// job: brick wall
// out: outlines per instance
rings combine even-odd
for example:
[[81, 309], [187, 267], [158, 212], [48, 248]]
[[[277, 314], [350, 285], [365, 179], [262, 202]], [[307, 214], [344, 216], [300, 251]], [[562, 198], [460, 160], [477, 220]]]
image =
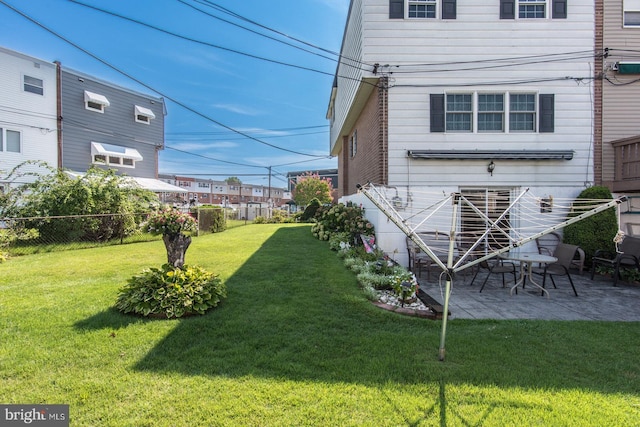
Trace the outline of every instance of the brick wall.
[[[366, 184], [370, 182], [378, 184], [386, 184], [388, 179], [387, 166], [387, 89], [382, 86], [372, 92], [353, 128], [343, 140], [343, 147], [339, 161], [339, 196], [356, 193], [356, 184]], [[355, 134], [356, 138], [356, 150], [354, 155], [352, 151], [352, 141]]]

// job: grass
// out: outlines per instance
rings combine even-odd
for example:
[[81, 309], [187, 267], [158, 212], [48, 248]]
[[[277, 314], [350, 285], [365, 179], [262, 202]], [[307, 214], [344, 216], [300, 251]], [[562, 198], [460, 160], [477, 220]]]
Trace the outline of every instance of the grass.
[[639, 323], [522, 321], [449, 321], [446, 362], [438, 362], [440, 322], [402, 316], [379, 309], [368, 302], [353, 277], [327, 245], [313, 238], [307, 225], [250, 225], [195, 238], [187, 254], [187, 264], [197, 264], [220, 275], [228, 285], [228, 298], [206, 315], [176, 320], [149, 320], [120, 314], [112, 309], [120, 286], [144, 268], [165, 263], [164, 245], [159, 241], [16, 257], [0, 267], [0, 403], [69, 403], [72, 426], [276, 426], [307, 425], [338, 426], [419, 426], [640, 425], [640, 327]]

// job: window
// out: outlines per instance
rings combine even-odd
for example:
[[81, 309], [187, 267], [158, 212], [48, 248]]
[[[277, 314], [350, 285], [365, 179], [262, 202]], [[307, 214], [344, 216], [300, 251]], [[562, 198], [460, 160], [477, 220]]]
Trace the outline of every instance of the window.
[[436, 0], [408, 0], [408, 18], [436, 18]]
[[518, 14], [519, 18], [526, 19], [542, 19], [546, 17], [546, 0], [518, 0]]
[[640, 0], [624, 0], [623, 5], [623, 25], [626, 27], [640, 27]]
[[125, 147], [103, 143], [91, 142], [91, 147], [92, 161], [93, 163], [130, 168], [135, 168], [135, 162], [144, 160], [138, 151], [132, 148]]
[[17, 131], [0, 128], [0, 152], [6, 152], [21, 153], [21, 132]]
[[178, 186], [180, 187], [187, 188], [191, 187], [191, 182], [189, 181], [178, 181]]
[[431, 132], [506, 132], [554, 132], [555, 110], [554, 104], [555, 100], [552, 94], [516, 93], [468, 93], [430, 94], [430, 120]]
[[23, 91], [33, 93], [39, 95], [43, 95], [44, 91], [43, 81], [44, 80], [29, 76], [25, 75], [23, 77]]
[[547, 18], [558, 19], [567, 19], [567, 0], [500, 0], [500, 19], [515, 19], [516, 15], [520, 19], [543, 19]]
[[355, 157], [355, 156], [357, 152], [357, 129], [353, 134], [350, 141], [350, 154], [351, 158]]
[[534, 94], [511, 94], [510, 99], [510, 126], [509, 124], [510, 131], [517, 132], [534, 132], [535, 130], [536, 103]]
[[478, 132], [500, 132], [504, 131], [504, 94], [478, 94]]
[[456, 0], [389, 0], [389, 19], [404, 19], [405, 17], [413, 19], [436, 19], [438, 16], [438, 11], [441, 7], [441, 19], [456, 19]]
[[203, 182], [199, 182], [198, 185], [199, 188], [210, 188], [210, 184], [208, 183]]
[[88, 110], [104, 113], [104, 108], [109, 106], [110, 104], [108, 100], [105, 96], [88, 91], [84, 91], [84, 95], [85, 107]]
[[446, 131], [455, 131], [472, 132], [472, 118], [473, 114], [472, 107], [472, 94], [447, 94], [446, 111]]
[[135, 105], [134, 110], [134, 117], [136, 122], [140, 123], [149, 124], [152, 119], [155, 119], [155, 115], [152, 110], [141, 106]]

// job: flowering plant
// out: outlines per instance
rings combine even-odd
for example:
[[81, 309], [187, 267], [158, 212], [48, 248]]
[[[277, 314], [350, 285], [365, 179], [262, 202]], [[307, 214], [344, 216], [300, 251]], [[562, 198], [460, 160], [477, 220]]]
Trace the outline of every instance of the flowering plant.
[[153, 234], [174, 235], [187, 232], [194, 232], [198, 230], [197, 220], [187, 213], [183, 213], [175, 209], [169, 208], [165, 208], [151, 214], [144, 226], [145, 230]]
[[399, 297], [405, 299], [412, 298], [416, 293], [418, 289], [418, 285], [417, 281], [415, 277], [412, 273], [408, 272], [403, 273], [394, 275], [392, 279], [392, 287], [395, 294]]

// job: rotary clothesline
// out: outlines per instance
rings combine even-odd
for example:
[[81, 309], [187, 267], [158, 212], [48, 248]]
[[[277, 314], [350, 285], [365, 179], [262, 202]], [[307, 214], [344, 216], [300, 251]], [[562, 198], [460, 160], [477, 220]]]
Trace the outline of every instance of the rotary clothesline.
[[440, 351], [440, 360], [444, 360], [444, 345], [451, 283], [455, 273], [533, 241], [545, 235], [620, 204], [624, 197], [611, 200], [597, 199], [565, 199], [550, 197], [535, 197], [527, 188], [516, 194], [513, 190], [471, 190], [447, 194], [443, 192], [429, 192], [407, 187], [403, 199], [397, 187], [382, 186], [368, 184], [358, 189], [377, 207], [416, 245], [447, 274]]

